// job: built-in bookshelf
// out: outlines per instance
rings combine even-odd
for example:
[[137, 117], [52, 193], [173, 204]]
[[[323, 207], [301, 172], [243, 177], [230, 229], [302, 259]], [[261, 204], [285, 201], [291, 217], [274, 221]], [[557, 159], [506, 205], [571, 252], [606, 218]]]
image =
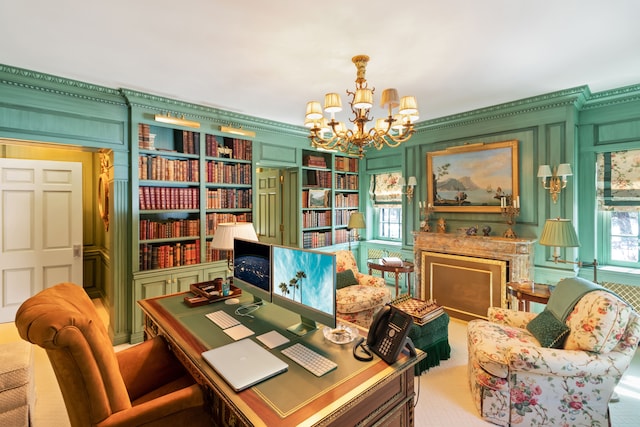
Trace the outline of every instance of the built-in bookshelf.
[[138, 127], [138, 211], [137, 220], [139, 260], [137, 271], [158, 270], [175, 267], [195, 265], [221, 260], [227, 255], [212, 248], [210, 244], [219, 222], [252, 221], [252, 141], [243, 139], [160, 126], [153, 124], [140, 123]]
[[309, 150], [303, 150], [302, 175], [302, 193], [301, 197], [302, 215], [302, 244], [304, 248], [315, 248], [348, 242], [348, 233], [347, 226], [350, 214], [358, 209], [359, 204], [358, 159], [329, 153]]

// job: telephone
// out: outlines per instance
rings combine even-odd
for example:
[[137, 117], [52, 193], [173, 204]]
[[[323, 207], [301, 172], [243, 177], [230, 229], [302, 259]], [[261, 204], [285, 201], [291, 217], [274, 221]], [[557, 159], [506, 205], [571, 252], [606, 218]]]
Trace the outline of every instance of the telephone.
[[[370, 327], [366, 343], [367, 350], [362, 344], [363, 339], [361, 339], [355, 344], [353, 353], [355, 358], [359, 360], [372, 360], [371, 351], [376, 354], [386, 362], [390, 364], [395, 362], [399, 354], [404, 347], [408, 347], [411, 357], [416, 355], [415, 348], [408, 334], [414, 321], [410, 315], [387, 303], [383, 308], [378, 311]], [[370, 357], [364, 357], [357, 354], [358, 347]]]

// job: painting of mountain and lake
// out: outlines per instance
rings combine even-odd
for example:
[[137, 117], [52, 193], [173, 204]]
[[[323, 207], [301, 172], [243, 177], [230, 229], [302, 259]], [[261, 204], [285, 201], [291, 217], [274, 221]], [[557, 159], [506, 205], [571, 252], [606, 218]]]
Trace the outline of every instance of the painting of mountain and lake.
[[491, 143], [481, 143], [458, 146], [427, 154], [427, 171], [429, 178], [427, 200], [433, 206], [435, 211], [448, 212], [493, 212], [500, 213], [500, 207], [504, 200], [515, 200], [519, 194], [518, 187], [518, 140]]

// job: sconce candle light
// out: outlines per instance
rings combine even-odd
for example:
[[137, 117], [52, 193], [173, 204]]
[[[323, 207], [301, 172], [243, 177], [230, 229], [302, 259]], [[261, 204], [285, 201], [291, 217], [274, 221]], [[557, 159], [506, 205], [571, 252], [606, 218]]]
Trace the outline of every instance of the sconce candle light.
[[[541, 178], [543, 187], [550, 192], [553, 202], [556, 203], [561, 190], [565, 188], [567, 184], [567, 176], [572, 176], [572, 172], [570, 164], [564, 163], [554, 168], [553, 173], [549, 165], [541, 165], [538, 170], [537, 177]], [[549, 178], [548, 185], [547, 182], [547, 178]]]
[[406, 182], [405, 181], [403, 177], [400, 177], [399, 182], [399, 184], [403, 187], [407, 186], [406, 191], [406, 195], [408, 203], [411, 203], [414, 196], [414, 191], [417, 184], [417, 180], [415, 176], [410, 176]]

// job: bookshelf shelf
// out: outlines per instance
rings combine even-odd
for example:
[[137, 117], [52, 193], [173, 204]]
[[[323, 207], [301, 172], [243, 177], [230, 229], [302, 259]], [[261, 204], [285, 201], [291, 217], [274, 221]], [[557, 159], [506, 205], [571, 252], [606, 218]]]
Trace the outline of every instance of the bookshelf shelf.
[[301, 203], [302, 211], [302, 243], [304, 248], [315, 248], [348, 242], [348, 232], [346, 228], [350, 214], [359, 209], [359, 178], [358, 169], [360, 159], [331, 153], [309, 150], [303, 150]]
[[133, 223], [138, 239], [135, 245], [138, 251], [139, 263], [133, 272], [160, 271], [170, 268], [203, 264], [219, 260], [221, 255], [209, 245], [218, 223], [233, 221], [252, 221], [253, 200], [252, 187], [252, 141], [212, 134], [206, 131], [181, 129], [142, 122], [138, 123], [138, 139], [137, 150], [132, 150], [138, 161], [138, 200]]

